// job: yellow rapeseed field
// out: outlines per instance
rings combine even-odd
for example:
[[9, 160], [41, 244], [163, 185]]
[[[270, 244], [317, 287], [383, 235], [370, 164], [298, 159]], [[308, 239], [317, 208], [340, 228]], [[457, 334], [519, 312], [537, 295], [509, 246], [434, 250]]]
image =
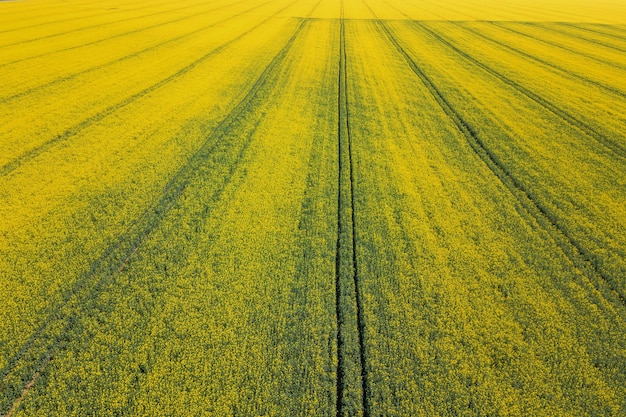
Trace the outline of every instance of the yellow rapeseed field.
[[0, 1], [0, 413], [4, 416], [626, 416], [626, 3], [621, 1], [435, 0], [51, 0]]

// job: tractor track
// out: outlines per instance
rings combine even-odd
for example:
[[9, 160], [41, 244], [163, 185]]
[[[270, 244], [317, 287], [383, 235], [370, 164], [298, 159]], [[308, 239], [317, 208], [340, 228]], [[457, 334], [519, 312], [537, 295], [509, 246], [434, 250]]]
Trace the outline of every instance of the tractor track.
[[[67, 336], [77, 320], [75, 310], [88, 300], [95, 300], [106, 285], [110, 284], [115, 274], [125, 269], [133, 256], [137, 253], [147, 238], [158, 226], [175, 205], [200, 168], [221, 143], [221, 139], [225, 136], [232, 125], [244, 115], [261, 90], [268, 87], [275, 79], [275, 73], [283, 62], [295, 41], [307, 22], [309, 18], [301, 20], [289, 39], [264, 70], [245, 96], [230, 112], [205, 140], [201, 146], [173, 176], [165, 187], [157, 203], [147, 209], [132, 222], [132, 226], [93, 263], [89, 271], [82, 276], [62, 298], [61, 303], [50, 313], [45, 321], [31, 335], [27, 341], [0, 372], [0, 392], [5, 391], [7, 379], [17, 368], [21, 359], [27, 355], [37, 341], [41, 339], [52, 340], [48, 343], [44, 342], [43, 353], [34, 367], [25, 366], [32, 371], [32, 375], [43, 372], [51, 356]], [[214, 192], [213, 196], [219, 196], [235, 172], [234, 167], [229, 167], [224, 184]], [[61, 323], [61, 330], [55, 334], [45, 335], [53, 323]], [[240, 160], [247, 147], [245, 142], [237, 160]], [[10, 407], [21, 398], [17, 397], [9, 404], [2, 404]], [[248, 144], [252, 135], [246, 138]]]
[[[49, 21], [38, 23], [33, 25], [16, 28], [0, 31], [0, 34], [17, 31], [24, 30], [47, 25], [54, 24], [62, 23], [75, 20], [79, 20], [92, 17], [99, 17], [103, 16], [102, 10], [98, 13], [93, 15], [75, 17], [67, 19], [63, 19], [55, 21]], [[140, 10], [146, 7], [142, 6], [138, 8], [121, 10], [122, 11], [129, 11]], [[32, 16], [30, 17], [38, 18], [45, 17], [46, 14], [42, 15]], [[141, 1], [135, 4], [145, 4]], [[112, 12], [107, 14], [109, 15], [118, 12]], [[94, 4], [98, 4], [98, 2], [94, 2]], [[1, 25], [5, 22], [0, 22]], [[165, 2], [161, 4], [166, 4]], [[54, 8], [54, 6], [51, 7]]]
[[335, 274], [337, 333], [337, 383], [336, 416], [341, 417], [355, 414], [370, 417], [369, 384], [368, 367], [364, 341], [365, 325], [362, 298], [362, 292], [356, 252], [355, 186], [352, 139], [350, 131], [349, 108], [347, 88], [347, 55], [346, 51], [344, 6], [342, 1], [339, 21], [340, 31], [338, 87], [338, 157], [337, 236]]
[[232, 44], [236, 42], [270, 20], [275, 16], [298, 1], [295, 0], [289, 4], [238, 36], [219, 46], [176, 72], [156, 83], [134, 94], [69, 128], [62, 133], [50, 139], [38, 146], [24, 153], [6, 164], [0, 168], [0, 177], [5, 176], [55, 146], [76, 135], [86, 128], [97, 123], [121, 109], [184, 75], [211, 58]]
[[[552, 42], [548, 40], [539, 38], [534, 36], [530, 34], [525, 33], [504, 25], [500, 22], [491, 21], [489, 23], [497, 27], [518, 35], [520, 35], [528, 38], [566, 51], [574, 54], [594, 61], [600, 64], [610, 66], [614, 68], [622, 70], [626, 70], [626, 66], [620, 64], [615, 62], [610, 62], [584, 53], [567, 47], [556, 42]], [[540, 28], [539, 26], [536, 27]]]
[[[222, 9], [240, 4], [247, 0], [239, 0], [239, 1], [202, 12], [196, 14], [179, 17], [175, 19], [162, 22], [152, 25], [113, 35], [108, 37], [73, 46], [36, 55], [18, 59], [0, 64], [0, 68], [30, 60], [39, 58], [55, 54], [94, 45], [141, 32], [189, 19], [205, 14], [214, 12]], [[190, 8], [192, 6], [187, 6], [178, 9], [165, 11], [160, 12], [144, 16], [136, 17], [139, 18], [143, 18]], [[143, 52], [143, 50], [135, 53], [136, 54]]]
[[[144, 17], [148, 17], [153, 15], [170, 12], [169, 10], [165, 12], [160, 12], [144, 16], [138, 16], [129, 18], [125, 18], [117, 21], [101, 23], [96, 25], [73, 29], [65, 32], [56, 33], [43, 36], [36, 38], [32, 38], [8, 44], [0, 45], [0, 49], [15, 46], [31, 43], [41, 40], [45, 40], [66, 35], [71, 34], [82, 31], [103, 27], [108, 25], [120, 23]], [[144, 7], [136, 9], [124, 10], [120, 10], [120, 12], [136, 10], [140, 10], [144, 8]], [[102, 14], [97, 14], [88, 17], [102, 16]], [[197, 5], [193, 6], [185, 7], [181, 8], [182, 9], [193, 7], [197, 7]], [[179, 9], [174, 9], [175, 11]]]
[[572, 115], [535, 93], [526, 88], [485, 64], [463, 51], [422, 23], [418, 23], [426, 32], [443, 44], [472, 63], [511, 87], [523, 95], [527, 97], [580, 131], [589, 137], [595, 140], [619, 157], [626, 159], [626, 148], [614, 142], [602, 134], [579, 119]]
[[[142, 54], [156, 50], [171, 43], [176, 42], [204, 31], [244, 14], [269, 3], [268, 1], [243, 12], [195, 30], [150, 46], [115, 59], [111, 61], [70, 74], [65, 75], [40, 85], [32, 87], [18, 93], [0, 98], [0, 104], [6, 104], [29, 95], [65, 82], [71, 81], [79, 77], [105, 68], [121, 62], [136, 58]], [[175, 20], [178, 21], [190, 18], [186, 17]], [[173, 23], [172, 21], [164, 23], [165, 24]], [[108, 38], [102, 41], [112, 39]], [[83, 45], [77, 47], [82, 47]]]
[[[447, 116], [451, 119], [478, 157], [482, 160], [536, 222], [549, 235], [564, 254], [587, 278], [594, 288], [609, 300], [619, 303], [623, 309], [626, 305], [626, 298], [615, 285], [612, 278], [600, 270], [594, 261], [594, 257], [574, 239], [567, 232], [556, 219], [541, 203], [537, 202], [533, 195], [510, 171], [486, 145], [470, 124], [464, 120], [429, 77], [425, 74], [397, 40], [383, 21], [378, 21], [381, 28], [415, 74], [422, 82]], [[617, 314], [624, 320], [624, 315]]]
[[626, 93], [620, 90], [597, 81], [585, 77], [544, 60], [498, 40], [483, 34], [481, 32], [469, 27], [457, 24], [455, 25], [487, 41], [495, 44], [512, 52], [517, 55], [538, 63], [567, 78], [571, 78], [576, 79], [604, 90], [609, 93], [619, 96], [622, 98], [626, 98]]
[[560, 25], [577, 29], [597, 34], [618, 40], [624, 42], [626, 42], [626, 37], [621, 36], [616, 34], [609, 33], [600, 31], [601, 30], [595, 30], [588, 27], [578, 25], [566, 22], [561, 22]]
[[[540, 204], [533, 197], [486, 146], [475, 131], [450, 104], [429, 77], [424, 73], [392, 34], [384, 21], [377, 20], [383, 31], [413, 71], [419, 78], [447, 116], [452, 119], [459, 130], [464, 136], [474, 151], [521, 204], [524, 208], [549, 235], [561, 250], [575, 266], [579, 267], [592, 287], [607, 298], [621, 304], [622, 307], [626, 306], [626, 297], [614, 286], [612, 278], [598, 269], [594, 256], [590, 254], [560, 227], [554, 217]], [[400, 13], [409, 19], [425, 28], [431, 35], [462, 56], [523, 94], [526, 93], [515, 87], [515, 83], [478, 61], [444, 39], [428, 28], [419, 21], [414, 21], [405, 13], [394, 7]], [[616, 312], [618, 317], [626, 322], [626, 314]], [[376, 16], [372, 9], [368, 6], [371, 13]], [[609, 290], [603, 293], [602, 289]], [[391, 6], [387, 1], [383, 1]]]
[[[626, 53], [626, 49], [621, 48], [610, 44], [604, 43], [594, 39], [589, 38], [567, 31], [560, 31], [549, 25], [536, 25], [547, 30], [551, 31], [573, 38], [581, 40], [603, 47], [610, 49], [615, 50], [622, 53]], [[578, 28], [578, 26], [570, 26], [565, 26], [567, 27]]]

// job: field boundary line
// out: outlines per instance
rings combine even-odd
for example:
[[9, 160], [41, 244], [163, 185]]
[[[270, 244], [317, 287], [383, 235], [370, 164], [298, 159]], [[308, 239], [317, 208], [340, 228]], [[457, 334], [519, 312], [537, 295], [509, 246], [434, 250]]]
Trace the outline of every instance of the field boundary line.
[[[69, 128], [62, 133], [35, 147], [17, 157], [0, 168], [0, 177], [5, 176], [14, 171], [26, 163], [37, 157], [56, 145], [76, 135], [86, 128], [101, 121], [112, 114], [141, 98], [166, 85], [184, 75], [247, 35], [270, 20], [276, 15], [300, 0], [295, 0], [271, 16], [265, 19], [243, 33], [215, 48], [210, 52], [195, 60], [181, 69], [156, 83], [138, 92], [115, 104], [110, 106], [96, 114]], [[233, 16], [225, 20], [229, 20], [237, 16]], [[263, 4], [268, 4], [271, 0], [269, 0]], [[223, 21], [215, 24], [223, 23]]]
[[[306, 20], [301, 20], [289, 39], [264, 70], [249, 90], [244, 98], [240, 100], [230, 112], [206, 138], [202, 144], [179, 169], [165, 186], [157, 204], [148, 208], [132, 222], [128, 230], [104, 252], [102, 256], [93, 262], [91, 268], [73, 286], [71, 290], [67, 292], [60, 304], [53, 310], [42, 324], [31, 336], [23, 347], [9, 360], [9, 364], [0, 372], [0, 376], [5, 380], [20, 359], [28, 350], [31, 344], [41, 336], [51, 322], [69, 318], [70, 311], [65, 314], [62, 310], [83, 293], [96, 294], [111, 276], [126, 268], [132, 256], [138, 252], [139, 248], [148, 236], [159, 224], [175, 204], [187, 186], [196, 166], [201, 165], [216, 148], [229, 128], [245, 111], [261, 89], [265, 87], [272, 80], [269, 76], [283, 62], [293, 43], [302, 30]], [[92, 276], [101, 275], [100, 279], [87, 288]]]
[[532, 193], [528, 191], [485, 144], [470, 124], [463, 119], [428, 76], [424, 73], [392, 34], [382, 20], [379, 24], [390, 41], [404, 58], [410, 68], [418, 77], [444, 112], [453, 122], [457, 128], [463, 135], [472, 149], [524, 208], [541, 228], [548, 234], [573, 265], [581, 270], [598, 293], [604, 295], [607, 301], [619, 302], [617, 306], [611, 303], [615, 307], [620, 307], [620, 312], [615, 312], [617, 316], [624, 320], [624, 307], [626, 307], [626, 299], [613, 282], [613, 278], [600, 270], [595, 261], [595, 257], [589, 253], [564, 230], [553, 215], [541, 204], [534, 199]]

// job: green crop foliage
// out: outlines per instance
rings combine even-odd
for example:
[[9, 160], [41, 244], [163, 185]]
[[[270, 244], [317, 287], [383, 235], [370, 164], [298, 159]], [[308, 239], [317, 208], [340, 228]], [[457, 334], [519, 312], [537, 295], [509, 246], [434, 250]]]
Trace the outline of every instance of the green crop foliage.
[[546, 1], [254, 0], [164, 0], [0, 1], [0, 414], [14, 416], [626, 416], [626, 8], [618, 2]]

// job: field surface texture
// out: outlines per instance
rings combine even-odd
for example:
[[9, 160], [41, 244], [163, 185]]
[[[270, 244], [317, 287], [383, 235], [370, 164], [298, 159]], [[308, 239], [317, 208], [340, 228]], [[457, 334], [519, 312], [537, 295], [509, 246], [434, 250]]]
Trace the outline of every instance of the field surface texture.
[[626, 416], [626, 1], [452, 0], [25, 0], [0, 3], [0, 416]]

